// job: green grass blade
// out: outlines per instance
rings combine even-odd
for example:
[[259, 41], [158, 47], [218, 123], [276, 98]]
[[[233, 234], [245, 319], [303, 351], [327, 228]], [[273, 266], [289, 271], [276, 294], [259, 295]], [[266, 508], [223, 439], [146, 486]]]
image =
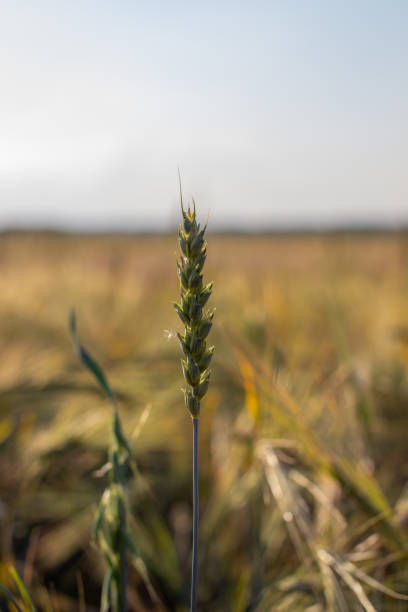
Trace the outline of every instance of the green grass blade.
[[35, 607], [25, 585], [14, 567], [10, 565], [9, 572], [17, 587], [21, 597], [30, 612], [35, 612]]
[[77, 336], [76, 327], [76, 321], [75, 310], [70, 310], [69, 327], [72, 340], [77, 353], [82, 362], [95, 378], [99, 385], [110, 401], [114, 404], [114, 400], [112, 392], [102, 369], [80, 343]]

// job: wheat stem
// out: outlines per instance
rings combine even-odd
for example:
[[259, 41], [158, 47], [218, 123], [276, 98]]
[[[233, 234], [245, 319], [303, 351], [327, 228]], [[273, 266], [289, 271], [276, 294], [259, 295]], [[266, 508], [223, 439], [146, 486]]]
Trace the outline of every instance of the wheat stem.
[[199, 418], [193, 418], [193, 537], [192, 560], [191, 596], [190, 609], [191, 612], [195, 612], [197, 605], [198, 568], [199, 531], [199, 488], [198, 484], [199, 470], [199, 449], [198, 445], [199, 431]]

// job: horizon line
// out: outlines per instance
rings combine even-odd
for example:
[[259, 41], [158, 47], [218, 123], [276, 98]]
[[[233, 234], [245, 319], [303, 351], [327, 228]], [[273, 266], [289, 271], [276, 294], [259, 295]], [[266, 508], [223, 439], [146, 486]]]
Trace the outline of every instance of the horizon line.
[[[288, 235], [361, 234], [368, 235], [408, 233], [408, 222], [399, 224], [391, 223], [379, 223], [361, 224], [353, 223], [331, 224], [283, 225], [272, 227], [254, 228], [246, 229], [236, 226], [208, 228], [208, 234], [224, 236], [271, 236]], [[139, 230], [119, 227], [110, 229], [97, 228], [93, 229], [88, 227], [78, 228], [69, 227], [65, 228], [44, 225], [31, 227], [11, 226], [0, 228], [0, 236], [24, 235], [28, 234], [70, 236], [119, 236], [130, 237], [171, 236], [178, 230], [178, 224], [173, 228], [153, 229], [147, 227]]]

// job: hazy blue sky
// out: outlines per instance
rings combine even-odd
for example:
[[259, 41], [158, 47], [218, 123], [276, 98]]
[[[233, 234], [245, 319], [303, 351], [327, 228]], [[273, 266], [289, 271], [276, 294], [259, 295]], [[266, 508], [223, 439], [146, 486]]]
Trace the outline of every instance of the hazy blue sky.
[[382, 222], [393, 225], [408, 221], [408, 0], [293, 0], [200, 2], [112, 1], [2, 0], [0, 8], [0, 226], [12, 224], [107, 228], [168, 228], [177, 221], [177, 165], [181, 168], [185, 197], [194, 196], [204, 217], [210, 210], [212, 226], [272, 227], [280, 225]]

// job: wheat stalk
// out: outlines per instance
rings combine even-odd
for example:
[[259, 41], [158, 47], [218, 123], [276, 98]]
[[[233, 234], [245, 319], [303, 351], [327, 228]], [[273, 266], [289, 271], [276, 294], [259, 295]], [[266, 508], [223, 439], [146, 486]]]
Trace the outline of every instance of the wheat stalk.
[[203, 278], [202, 271], [206, 257], [206, 244], [204, 236], [207, 225], [202, 230], [196, 220], [196, 208], [193, 200], [193, 209], [184, 210], [183, 203], [181, 196], [181, 209], [183, 222], [178, 233], [181, 256], [177, 264], [180, 287], [181, 304], [174, 303], [174, 306], [185, 328], [184, 335], [177, 334], [184, 357], [181, 362], [184, 376], [188, 388], [184, 389], [185, 403], [193, 421], [193, 540], [192, 563], [191, 598], [190, 608], [191, 612], [195, 612], [197, 605], [198, 567], [199, 498], [198, 483], [199, 461], [198, 442], [200, 403], [208, 389], [210, 378], [209, 366], [214, 352], [214, 346], [207, 349], [206, 340], [212, 326], [212, 322], [215, 311], [204, 313], [203, 309], [211, 295], [213, 283], [203, 286]]
[[109, 462], [104, 466], [103, 473], [109, 475], [109, 483], [104, 492], [100, 502], [94, 528], [94, 534], [105, 559], [107, 567], [101, 598], [101, 611], [106, 612], [111, 609], [115, 612], [127, 612], [128, 608], [127, 595], [127, 552], [134, 554], [134, 547], [126, 523], [126, 504], [127, 484], [126, 473], [132, 460], [129, 446], [123, 432], [119, 415], [114, 397], [103, 371], [95, 361], [79, 342], [77, 337], [75, 313], [71, 310], [70, 319], [70, 330], [75, 349], [84, 366], [91, 372], [106, 395], [110, 402], [113, 410], [112, 431], [112, 440], [109, 452]]

